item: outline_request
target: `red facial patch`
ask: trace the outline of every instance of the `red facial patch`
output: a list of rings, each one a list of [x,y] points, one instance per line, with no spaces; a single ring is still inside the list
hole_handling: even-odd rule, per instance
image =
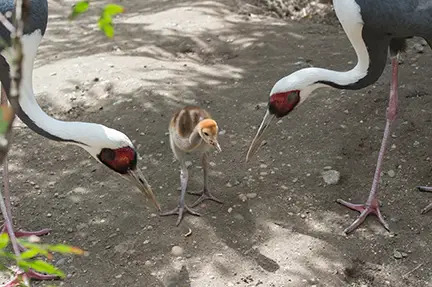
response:
[[[295,90],[287,92],[277,93],[271,95],[270,98],[268,106],[269,112],[279,118],[284,116],[288,114],[291,110],[293,110],[295,106],[299,103],[300,99],[300,91],[298,90]]]
[[[130,147],[119,148],[114,150],[112,149],[104,148],[98,156],[101,161],[102,162],[113,170],[122,174],[126,174],[130,170],[134,170],[136,167],[137,159],[137,155],[134,149]]]

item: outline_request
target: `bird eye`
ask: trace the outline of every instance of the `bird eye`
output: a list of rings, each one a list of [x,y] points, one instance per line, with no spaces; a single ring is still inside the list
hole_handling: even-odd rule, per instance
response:
[[[206,136],[208,136],[210,135],[206,132],[204,132],[205,137]]]

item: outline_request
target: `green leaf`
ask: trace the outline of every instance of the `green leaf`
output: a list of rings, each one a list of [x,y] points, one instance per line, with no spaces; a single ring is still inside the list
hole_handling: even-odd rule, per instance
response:
[[[79,1],[73,6],[72,11],[69,17],[71,20],[75,18],[79,15],[87,11],[89,6],[89,1]]]
[[[108,24],[103,27],[103,30],[105,34],[108,38],[112,38],[114,35],[114,29],[112,25],[110,24]]]
[[[36,271],[59,276],[60,278],[64,278],[65,274],[60,270],[54,266],[44,261],[40,260],[28,261],[24,261],[20,260],[19,262],[18,260],[18,266],[26,270],[31,269],[35,270]]]
[[[81,255],[85,253],[84,250],[80,249],[81,248],[66,245],[62,244],[58,244],[54,245],[48,246],[48,249],[53,252],[56,252],[66,254],[74,254]]]
[[[120,5],[114,4],[108,4],[104,7],[103,12],[103,14],[111,16],[125,12],[124,11],[124,7]]]
[[[3,249],[8,245],[9,241],[9,237],[7,233],[5,232],[0,234],[0,249]],[[1,119],[1,114],[0,117]]]
[[[20,258],[23,259],[29,259],[34,257],[38,255],[39,253],[39,251],[35,249],[29,249],[27,250],[21,254]]]

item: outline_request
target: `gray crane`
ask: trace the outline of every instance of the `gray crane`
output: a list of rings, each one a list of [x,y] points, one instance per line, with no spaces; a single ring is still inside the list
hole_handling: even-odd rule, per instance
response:
[[[39,106],[35,98],[32,83],[33,66],[38,48],[47,27],[48,13],[48,5],[47,0],[29,0],[29,5],[24,22],[24,34],[22,38],[23,52],[24,56],[22,66],[21,93],[19,99],[8,98],[18,117],[33,131],[51,140],[61,143],[77,145],[84,149],[98,161],[135,185],[151,200],[158,210],[161,209],[146,179],[137,166],[138,155],[130,139],[124,134],[118,131],[99,124],[92,123],[60,121],[49,116]],[[11,58],[10,49],[7,45],[0,47],[0,80],[5,94],[9,97],[10,87],[9,65]],[[7,171],[7,162],[5,162],[3,178],[7,211],[6,215],[12,221]],[[4,15],[14,10],[14,0],[0,0],[0,12]],[[10,31],[0,23],[0,37],[5,43],[10,44]],[[40,231],[30,232],[18,231],[13,234],[17,236],[43,235],[51,230],[45,229]],[[30,271],[26,275],[31,278],[42,279],[49,279],[53,277]],[[3,231],[12,232],[3,227]]]
[[[319,68],[307,68],[299,70],[279,80],[272,88],[267,111],[255,136],[248,151],[247,160],[258,151],[264,133],[274,118],[281,118],[290,113],[295,107],[304,102],[315,89],[322,87],[332,87],[338,89],[358,90],[375,83],[382,74],[386,64],[388,53],[390,51],[392,70],[390,93],[387,111],[385,128],[372,185],[369,196],[365,204],[353,204],[338,198],[337,202],[360,213],[359,217],[343,232],[349,233],[356,229],[366,218],[371,213],[376,215],[383,226],[388,230],[390,229],[381,214],[378,201],[378,186],[383,158],[391,128],[397,114],[398,98],[398,64],[397,55],[406,48],[406,39],[414,37],[423,37],[432,48],[432,0],[334,0],[333,3],[336,14],[357,55],[358,61],[355,67],[348,71],[342,72]],[[418,187],[424,191],[432,191],[431,187]],[[425,212],[432,208],[432,203],[422,211]]]

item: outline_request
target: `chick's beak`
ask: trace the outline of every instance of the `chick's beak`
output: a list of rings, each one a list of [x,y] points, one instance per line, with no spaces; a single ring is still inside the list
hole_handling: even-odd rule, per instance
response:
[[[154,205],[158,210],[158,211],[162,211],[161,210],[160,206],[151,188],[141,171],[137,168],[134,170],[129,170],[127,175],[128,179],[134,183],[138,188],[141,192],[143,192],[146,197],[151,200]]]
[[[267,111],[255,136],[249,148],[246,158],[246,162],[257,152],[261,145],[262,140],[265,132],[275,117],[274,115],[270,114],[270,113],[267,109]]]
[[[222,150],[218,142],[219,141],[214,141],[212,145],[213,145],[218,152],[221,152]]]

